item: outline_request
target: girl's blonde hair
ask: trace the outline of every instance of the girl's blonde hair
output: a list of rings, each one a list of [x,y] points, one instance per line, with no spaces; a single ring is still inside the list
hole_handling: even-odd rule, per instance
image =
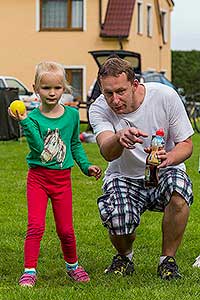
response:
[[[66,78],[66,74],[64,69],[62,65],[56,62],[50,61],[43,61],[36,66],[35,79],[34,83],[35,85],[35,90],[38,90],[42,76],[47,73],[52,72],[57,72],[61,74],[63,78],[63,85],[66,91],[66,93],[72,93],[72,89],[70,85],[68,83]]]

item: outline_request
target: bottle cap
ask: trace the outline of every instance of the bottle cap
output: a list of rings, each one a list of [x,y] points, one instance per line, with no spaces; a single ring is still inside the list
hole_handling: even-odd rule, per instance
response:
[[[164,130],[165,129],[161,128],[156,131],[156,135],[160,136],[164,136]]]

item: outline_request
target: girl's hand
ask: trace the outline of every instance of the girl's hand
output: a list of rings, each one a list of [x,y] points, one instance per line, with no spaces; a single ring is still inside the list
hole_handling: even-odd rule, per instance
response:
[[[95,165],[91,165],[88,169],[89,176],[94,176],[96,179],[97,180],[101,177],[102,173],[102,172],[101,168]]]
[[[16,114],[13,113],[9,107],[8,108],[8,112],[9,116],[11,116],[14,120],[19,121],[23,120],[27,117],[27,113],[26,110],[24,114],[20,114],[18,110],[16,110]]]

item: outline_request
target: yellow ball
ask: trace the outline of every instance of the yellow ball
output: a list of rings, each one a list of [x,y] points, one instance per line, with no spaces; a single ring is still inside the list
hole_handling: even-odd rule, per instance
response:
[[[16,111],[20,112],[18,113],[20,114],[24,114],[26,110],[26,108],[24,102],[20,100],[17,100],[13,101],[10,105],[10,109],[12,112],[12,113],[16,114]]]

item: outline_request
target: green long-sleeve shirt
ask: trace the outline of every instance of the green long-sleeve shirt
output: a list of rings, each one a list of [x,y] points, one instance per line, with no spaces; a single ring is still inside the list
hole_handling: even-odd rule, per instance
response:
[[[29,145],[30,151],[27,157],[27,162],[30,168],[40,166],[52,169],[66,169],[71,168],[74,164],[74,159],[84,174],[88,175],[88,169],[91,164],[88,160],[79,138],[79,112],[74,108],[65,106],[63,115],[57,118],[50,118],[43,115],[38,108],[29,113],[28,117],[20,122]]]

